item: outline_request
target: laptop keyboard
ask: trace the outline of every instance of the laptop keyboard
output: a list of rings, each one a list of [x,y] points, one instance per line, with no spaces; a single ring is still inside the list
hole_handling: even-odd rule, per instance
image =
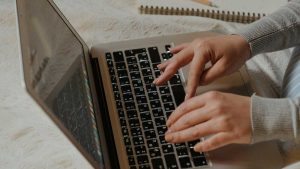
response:
[[[160,169],[191,168],[203,166],[208,166],[207,161],[204,153],[198,153],[193,151],[193,146],[200,140],[185,143],[175,144],[167,143],[164,138],[167,128],[165,124],[167,119],[175,108],[183,102],[185,94],[179,73],[175,74],[169,82],[163,86],[156,86],[152,83],[154,79],[158,77],[161,73],[157,66],[159,63],[172,57],[171,53],[167,52],[171,45],[166,45],[164,53],[160,53],[157,47],[153,47],[136,49],[106,53],[106,58],[112,84],[116,105],[118,111],[121,128],[128,157],[128,161],[131,169]]]

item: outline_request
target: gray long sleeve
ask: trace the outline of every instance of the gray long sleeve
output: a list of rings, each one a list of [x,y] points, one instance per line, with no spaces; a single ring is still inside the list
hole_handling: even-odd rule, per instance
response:
[[[300,119],[299,117],[300,111],[300,53],[295,51],[290,62],[283,81],[283,91],[282,98],[278,99],[265,98],[255,95],[251,96],[251,101],[252,141],[253,143],[263,141],[274,139],[289,140],[300,140]],[[295,0],[288,3],[288,4],[272,14],[260,20],[249,25],[245,28],[236,32],[235,34],[239,34],[247,40],[250,46],[252,57],[260,53],[276,51],[292,47],[296,47],[296,51],[300,51],[300,0]]]

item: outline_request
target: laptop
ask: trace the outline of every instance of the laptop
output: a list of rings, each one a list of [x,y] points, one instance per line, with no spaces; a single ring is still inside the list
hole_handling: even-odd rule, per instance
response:
[[[185,93],[184,89],[188,67],[179,70],[169,82],[162,86],[156,86],[151,83],[161,72],[155,66],[173,56],[168,50],[172,46],[190,41],[195,37],[214,36],[218,33],[208,32],[203,32],[165,36],[94,45],[90,50],[52,0],[16,0],[21,54],[24,82],[27,91],[91,164],[94,168],[103,169],[171,169],[180,168],[239,169],[271,169],[282,168],[282,159],[275,142],[268,142],[252,145],[230,145],[217,150],[205,153],[194,152],[192,146],[204,138],[190,142],[175,144],[168,143],[163,139],[167,128],[165,122],[172,112],[183,100]],[[199,88],[198,94],[211,90],[218,90],[246,95],[250,95],[253,91],[250,85],[246,69],[242,68],[234,74],[219,80],[208,86]]]

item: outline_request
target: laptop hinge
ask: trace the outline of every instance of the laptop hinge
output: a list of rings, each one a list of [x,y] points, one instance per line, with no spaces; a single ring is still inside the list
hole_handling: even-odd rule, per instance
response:
[[[111,131],[109,132],[104,132],[106,144],[107,144],[108,155],[110,160],[110,165],[112,169],[119,169],[120,167],[118,162],[115,161],[119,161],[118,159],[117,152],[114,140],[114,138],[110,121],[108,109],[103,86],[101,75],[97,58],[91,58],[91,62],[95,84],[96,91],[97,95],[100,112],[96,112],[100,114],[100,119],[96,120],[101,122],[102,126],[105,131]]]

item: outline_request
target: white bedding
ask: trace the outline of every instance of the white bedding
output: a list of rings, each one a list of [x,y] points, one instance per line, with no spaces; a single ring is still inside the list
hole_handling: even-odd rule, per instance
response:
[[[15,2],[11,0],[0,0],[0,7],[0,85],[0,169],[17,169],[22,168],[26,169],[57,168],[92,168],[87,162],[43,112],[27,94],[21,84],[21,74],[16,24]],[[138,38],[198,31],[217,29],[226,32],[231,32],[238,28],[244,27],[243,25],[223,22],[205,18],[195,17],[173,16],[159,16],[139,15],[135,5],[135,0],[55,0],[63,12],[88,45],[99,43]],[[256,57],[247,63],[250,75],[253,77],[253,83],[260,88],[263,95],[273,97],[277,95],[279,91],[285,68],[287,64],[290,52],[286,51],[269,54],[265,57],[261,55]],[[299,149],[289,146],[289,151],[284,153],[287,165],[300,158]]]

